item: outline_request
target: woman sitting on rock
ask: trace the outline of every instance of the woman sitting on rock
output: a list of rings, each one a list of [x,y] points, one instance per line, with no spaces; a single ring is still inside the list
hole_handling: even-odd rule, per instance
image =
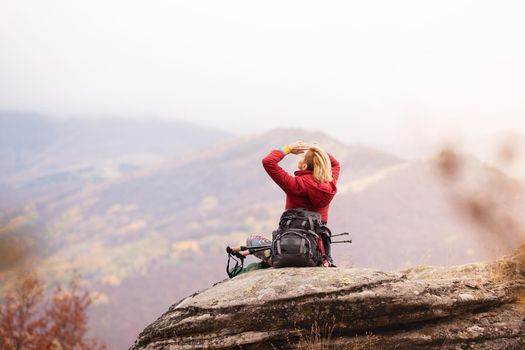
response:
[[[340,164],[334,157],[325,151],[317,144],[307,144],[301,141],[297,141],[270,152],[262,161],[263,166],[267,173],[286,194],[285,209],[302,208],[319,213],[324,224],[328,222],[328,212],[329,206],[337,191],[336,185],[340,171]],[[287,173],[278,163],[288,154],[300,155],[304,153],[304,157],[300,158],[297,165],[298,169],[293,176]],[[253,253],[263,261],[259,263],[253,263],[244,268],[243,272],[257,269],[266,268],[272,265],[270,250]],[[330,254],[330,247],[319,237],[317,241],[319,247],[324,258],[322,264],[326,266],[334,266]],[[254,247],[272,244],[270,240],[260,235],[253,235],[247,238],[247,246]]]

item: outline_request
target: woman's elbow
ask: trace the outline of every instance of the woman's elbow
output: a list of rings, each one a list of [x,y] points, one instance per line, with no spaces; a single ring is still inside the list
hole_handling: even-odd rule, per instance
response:
[[[265,169],[266,169],[271,166],[272,162],[272,160],[268,157],[266,157],[262,159],[262,164]]]

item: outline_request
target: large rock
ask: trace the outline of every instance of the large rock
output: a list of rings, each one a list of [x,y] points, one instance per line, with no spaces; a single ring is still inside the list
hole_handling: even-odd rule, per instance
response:
[[[132,349],[280,349],[284,348],[349,349],[525,349],[525,246],[514,255],[494,262],[472,264],[449,268],[429,267],[415,267],[401,272],[386,272],[357,268],[349,269],[327,268],[292,268],[257,270],[217,284],[210,288],[187,297],[173,306],[140,334]]]

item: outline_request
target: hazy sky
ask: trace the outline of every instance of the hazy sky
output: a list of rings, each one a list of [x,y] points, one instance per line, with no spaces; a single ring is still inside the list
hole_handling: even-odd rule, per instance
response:
[[[0,5],[0,109],[33,111],[61,117],[84,116],[160,117],[188,120],[237,132],[255,132],[279,126],[296,126],[323,130],[348,143],[370,143],[401,151],[425,149],[446,135],[475,137],[501,129],[525,131],[525,1],[443,1],[256,1],[85,1],[1,0]]]

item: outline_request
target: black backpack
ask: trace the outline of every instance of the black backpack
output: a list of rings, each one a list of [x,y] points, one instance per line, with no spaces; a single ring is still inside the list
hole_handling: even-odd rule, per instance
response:
[[[272,266],[277,268],[282,267],[309,267],[320,266],[323,261],[323,256],[317,242],[319,235],[325,243],[325,247],[329,245],[329,231],[322,221],[319,213],[300,208],[287,209],[281,216],[278,229],[272,233],[272,245],[271,249],[272,257]]]

